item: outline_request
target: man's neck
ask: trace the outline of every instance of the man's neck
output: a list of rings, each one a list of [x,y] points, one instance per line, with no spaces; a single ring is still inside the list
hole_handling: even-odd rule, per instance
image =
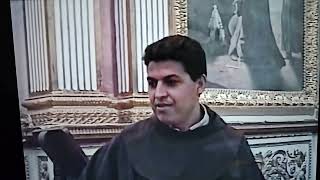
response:
[[[182,131],[184,131],[182,132],[190,130],[190,127],[199,122],[204,116],[205,112],[201,104],[199,104],[194,108],[193,113],[190,113],[194,116],[192,116],[187,120],[189,121],[185,121],[184,124],[182,124],[177,126],[173,126],[171,127],[177,130]]]

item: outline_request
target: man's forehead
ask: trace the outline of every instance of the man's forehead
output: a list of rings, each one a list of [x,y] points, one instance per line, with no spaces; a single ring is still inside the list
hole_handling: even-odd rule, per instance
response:
[[[167,61],[162,61],[156,62],[154,61],[150,62],[147,68],[147,76],[150,80],[150,78],[157,79],[178,78],[182,78],[187,75],[188,75],[183,66],[180,62],[178,62],[171,60],[165,60]]]
[[[182,72],[185,72],[184,66],[179,62],[171,60],[167,60],[163,61],[154,61],[150,62],[148,66],[147,67],[147,72],[159,72],[159,71],[163,73],[176,73],[178,74]]]

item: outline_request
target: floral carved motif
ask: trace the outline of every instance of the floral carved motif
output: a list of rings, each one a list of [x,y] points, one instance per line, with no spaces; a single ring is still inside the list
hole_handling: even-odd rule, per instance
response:
[[[272,151],[270,150],[263,154],[262,153],[262,152],[255,154],[256,161],[263,174],[265,179],[267,180],[272,179],[277,179],[286,180],[297,179],[302,180],[307,179],[307,171],[306,152],[304,152],[300,151],[302,150],[296,149],[292,152],[287,150],[288,151],[282,150]]]

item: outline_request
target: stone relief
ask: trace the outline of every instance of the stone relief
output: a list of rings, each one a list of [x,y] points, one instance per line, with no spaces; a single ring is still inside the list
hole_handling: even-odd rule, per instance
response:
[[[40,156],[42,157],[39,157],[39,180],[49,180],[49,169],[48,158],[44,156]]]
[[[295,149],[292,151],[279,149],[281,150],[268,150],[265,152],[260,151],[254,154],[256,161],[266,180],[272,180],[276,179],[283,180],[303,180],[308,179],[307,173],[308,165],[307,152],[299,149]]]
[[[34,127],[34,125],[32,121],[32,119],[29,114],[25,111],[20,111],[20,115],[21,125],[22,128],[33,127]]]

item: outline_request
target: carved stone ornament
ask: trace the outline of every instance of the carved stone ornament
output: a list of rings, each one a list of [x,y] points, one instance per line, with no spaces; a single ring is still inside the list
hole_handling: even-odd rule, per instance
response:
[[[306,152],[302,152],[301,150],[297,149],[296,149],[291,152],[283,150],[272,151],[270,150],[263,154],[260,151],[257,155],[256,153],[255,156],[257,163],[263,174],[265,179],[281,179],[285,180],[296,179],[307,179],[307,175],[306,173],[307,169],[306,156]]]
[[[48,158],[44,156],[40,156],[38,162],[39,162],[38,166],[39,164],[39,180],[49,180],[50,176],[49,175],[49,171]]]
[[[303,45],[304,57],[304,73],[303,71],[304,80],[303,89],[300,91],[269,91],[249,90],[227,89],[220,89],[208,88],[201,97],[204,102],[211,106],[245,106],[243,107],[252,106],[287,106],[285,107],[294,106],[309,106],[318,108],[319,104],[317,93],[319,75],[318,72],[319,65],[318,64],[318,30],[319,24],[318,20],[319,16],[318,11],[318,0],[304,0],[304,41]],[[177,34],[188,35],[188,18],[187,7],[188,5],[187,0],[174,0],[172,9],[174,17],[173,21],[175,27],[172,27]]]
[[[22,125],[23,123],[22,130],[24,142],[29,140],[32,135],[34,130],[39,129],[47,129],[59,127],[68,129],[75,137],[80,139],[97,138],[109,138],[119,133],[127,126],[138,121],[146,119],[152,115],[152,111],[149,105],[149,101],[146,96],[132,97],[125,99],[114,99],[98,93],[92,92],[84,94],[68,93],[69,94],[54,91],[46,95],[31,97],[22,104],[29,110],[21,115]],[[255,134],[260,131],[271,132],[285,128],[289,131],[300,130],[306,131],[311,129],[315,126],[315,122],[310,123],[304,122],[297,124],[284,124],[280,125],[274,124],[244,124],[234,124],[234,127],[243,130],[248,131],[249,134]],[[217,110],[217,106],[212,109]],[[261,113],[265,114],[266,112],[262,111]],[[275,130],[270,131],[271,128]]]
[[[315,175],[311,168],[313,159],[312,156],[312,141],[310,135],[306,136],[302,136],[297,134],[296,136],[288,137],[285,136],[272,138],[268,140],[268,138],[260,139],[255,141],[260,143],[255,144],[251,143],[251,149],[255,158],[256,162],[261,170],[263,175],[266,180],[273,179],[289,180],[296,179],[302,180],[309,179]]]
[[[149,108],[148,100],[145,98],[133,98],[122,100],[117,99],[112,99],[98,93],[89,93],[83,94],[51,92],[50,94],[28,98],[22,105],[28,109],[28,114],[24,114],[22,119],[23,123],[22,127],[24,136],[31,136],[33,129],[45,129],[59,126],[68,128],[70,132],[78,137],[99,136],[112,136],[119,133],[123,128],[137,121],[145,119],[151,116],[152,112],[151,108]]]

